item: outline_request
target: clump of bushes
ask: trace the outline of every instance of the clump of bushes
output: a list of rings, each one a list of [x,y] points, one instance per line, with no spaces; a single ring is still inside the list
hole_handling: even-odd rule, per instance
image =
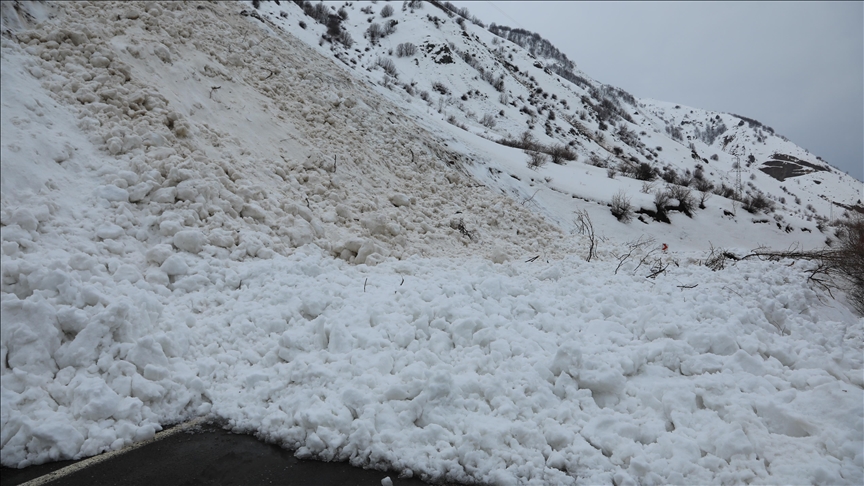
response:
[[[743,208],[751,214],[755,214],[761,211],[765,212],[766,214],[772,212],[774,209],[774,203],[761,193],[757,193],[744,198],[743,202]]]
[[[530,131],[526,131],[521,134],[519,139],[502,139],[497,142],[500,144],[533,152],[539,152],[549,156],[554,164],[564,165],[568,161],[572,161],[578,159],[578,154],[571,148],[565,145],[558,145],[546,146],[536,141]]]
[[[620,164],[619,169],[624,175],[643,181],[652,181],[656,177],[656,173],[650,164],[643,162],[637,164],[635,163],[628,162]]]
[[[397,77],[398,75],[395,65],[391,59],[384,57],[379,57],[376,61],[376,65],[380,67],[390,76]]]
[[[397,57],[410,57],[415,55],[417,47],[414,44],[409,42],[404,42],[406,43],[401,43],[397,45],[396,53]]]
[[[447,87],[441,83],[436,81],[432,83],[432,89],[442,95],[448,95],[449,91]]]

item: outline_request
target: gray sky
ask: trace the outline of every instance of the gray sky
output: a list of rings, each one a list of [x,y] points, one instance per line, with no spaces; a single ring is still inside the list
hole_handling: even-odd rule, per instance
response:
[[[835,166],[864,181],[864,2],[631,2],[453,1],[458,7],[466,7],[486,24],[493,22],[537,32],[565,53],[582,70],[596,80],[622,88],[638,97],[658,99],[716,111],[734,113],[758,120]]]

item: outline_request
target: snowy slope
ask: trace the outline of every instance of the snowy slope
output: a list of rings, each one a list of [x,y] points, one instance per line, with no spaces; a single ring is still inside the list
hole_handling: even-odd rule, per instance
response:
[[[619,189],[625,192],[636,207],[654,211],[653,192],[663,190],[665,183],[659,176],[643,196],[642,181],[608,183],[606,168],[648,163],[658,174],[674,172],[678,183],[699,176],[719,190],[723,185],[745,197],[762,193],[774,206],[774,211],[739,214],[740,203],[710,193],[706,220],[713,221],[733,212],[733,233],[744,234],[751,244],[732,238],[722,238],[711,244],[748,249],[754,240],[777,248],[797,245],[807,248],[821,247],[832,234],[828,225],[846,211],[864,211],[864,184],[828,165],[754,120],[661,102],[637,99],[619,89],[598,83],[547,44],[535,42],[530,51],[438,6],[421,2],[392,3],[393,14],[385,18],[380,13],[389,3],[328,2],[321,9],[333,16],[342,11],[346,18],[338,27],[352,39],[350,47],[328,35],[328,28],[314,17],[328,18],[308,2],[306,14],[300,2],[262,2],[257,10],[245,5],[264,21],[293,33],[323,54],[339,60],[358,77],[377,84],[382,95],[403,104],[434,131],[442,131],[468,145],[480,143],[474,135],[490,140],[517,139],[527,128],[542,145],[568,145],[578,157],[562,168],[549,164],[534,176],[539,182],[551,177],[556,182],[534,186],[542,189],[533,201],[554,221],[567,221],[580,204],[561,204],[554,192],[606,206]],[[686,241],[684,248],[705,250],[710,246],[707,240],[692,241],[687,235],[703,234],[702,224],[674,214],[672,227],[647,229],[649,233],[673,234],[669,241]],[[491,160],[483,156],[485,149],[474,156],[484,166],[475,173],[506,171],[512,175],[516,167],[525,167],[525,157],[518,149],[501,153],[505,156]],[[776,153],[784,165],[789,157],[803,161],[804,172],[781,182],[761,169],[778,163]],[[528,184],[500,184],[487,178],[483,181],[519,196],[537,191]],[[634,239],[646,231],[640,224],[614,229],[614,235]],[[373,40],[369,33],[370,25],[382,27],[394,21],[392,34]],[[418,50],[412,55],[399,57],[399,45],[411,42]],[[711,128],[718,130],[710,144],[701,136]],[[463,129],[457,132],[440,126],[444,120]],[[388,74],[379,64],[391,62],[394,69]],[[701,197],[692,181],[691,195]],[[736,156],[741,168],[739,189]],[[602,171],[592,170],[591,164],[603,167]],[[563,68],[568,79],[558,76]]]
[[[589,138],[577,138],[580,160],[531,171],[521,151],[494,142],[504,134],[516,136],[529,125],[509,103],[493,129],[474,122],[500,93],[463,66],[437,63],[451,42],[491,63],[492,34],[466,23],[467,33],[435,6],[394,12],[398,29],[380,42],[435,44],[423,58],[394,58],[401,83],[442,81],[452,93],[479,92],[433,106],[383,78],[375,63],[384,47],[361,44],[370,6],[378,20],[384,4],[353,3],[343,24],[357,43],[349,52],[318,41],[324,30],[292,3],[264,3],[257,12],[247,3],[42,3],[3,4],[0,215],[2,246],[0,462],[15,467],[92,455],[150,437],[164,425],[209,413],[306,456],[396,470],[429,479],[499,484],[786,483],[859,484],[864,478],[862,323],[839,292],[836,301],[808,286],[805,265],[747,261],[714,273],[702,264],[708,244],[749,249],[759,243],[787,246],[790,236],[717,195],[691,217],[673,213],[671,223],[615,221],[604,203],[621,188],[639,205],[651,206],[652,196],[639,192],[643,183],[580,161],[604,147]],[[671,107],[642,100],[635,120],[658,127],[642,150],[661,144],[683,170],[692,150],[663,135]],[[574,233],[573,210],[588,210],[599,235],[598,255],[587,263],[588,237]],[[626,241],[654,238],[619,265]],[[805,245],[819,245],[826,237],[816,230],[793,235]],[[547,74],[538,72],[504,81],[515,89]],[[515,62],[534,63],[527,50],[511,47]],[[556,98],[586,91],[564,81]],[[788,211],[783,221],[804,225],[807,217]],[[732,164],[726,153],[713,165]]]

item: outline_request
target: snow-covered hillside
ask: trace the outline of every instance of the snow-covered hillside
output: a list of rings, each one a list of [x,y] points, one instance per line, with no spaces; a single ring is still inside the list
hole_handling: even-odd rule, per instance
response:
[[[860,184],[752,121],[729,115],[634,98],[593,81],[548,48],[532,52],[428,3],[349,2],[337,23],[339,5],[306,8],[331,23],[330,31],[294,3],[252,2],[2,2],[0,187],[2,255],[0,462],[13,467],[92,455],[150,437],[165,425],[208,414],[310,457],[394,470],[432,480],[510,484],[798,483],[860,484],[864,476],[864,328],[841,291],[830,296],[807,284],[807,263],[743,261],[714,272],[704,264],[708,248],[817,247],[833,236],[829,217],[860,204]],[[744,188],[775,203],[774,213],[749,213],[733,199],[713,194],[686,216],[679,201],[669,201],[669,223],[656,221],[655,193],[687,176],[735,189],[737,155]],[[523,151],[498,141],[522,142],[530,128],[535,148],[569,147],[569,162],[528,169]],[[620,192],[642,211],[628,222],[616,220],[607,204]],[[645,163],[653,175],[643,181],[620,173]],[[363,34],[376,22],[385,35],[373,42]]]
[[[548,217],[566,225],[578,204],[567,204],[560,195],[607,205],[619,190],[626,194],[636,210],[656,211],[654,192],[663,191],[666,184],[690,186],[690,196],[701,200],[706,192],[705,213],[680,217],[673,211],[673,226],[647,229],[638,224],[608,229],[614,236],[635,238],[647,231],[690,249],[706,249],[713,245],[749,248],[754,241],[781,247],[797,244],[806,248],[822,246],[832,233],[826,226],[845,211],[864,212],[864,185],[752,119],[651,100],[640,100],[617,88],[596,82],[539,35],[501,26],[482,27],[448,9],[445,2],[366,3],[354,2],[320,4],[304,2],[262,2],[256,10],[249,5],[247,13],[270,25],[292,33],[323,54],[339,60],[357,76],[378,86],[378,91],[436,129],[444,119],[464,132],[447,131],[468,146],[481,145],[471,156],[480,166],[473,175],[493,187],[497,186],[521,201],[541,189],[531,201]],[[576,161],[562,160],[563,166],[548,164],[534,174],[517,174],[525,165],[525,156],[517,149],[497,150],[479,140],[518,140],[527,129],[542,147],[568,147]],[[720,241],[691,238],[725,216],[732,220]],[[770,207],[745,212],[733,199],[745,201],[761,195]],[[501,171],[519,177],[520,184],[492,177]],[[650,166],[647,175],[635,176],[641,163]],[[619,180],[605,182],[610,168],[619,174]],[[392,11],[386,18],[381,13],[388,5]],[[730,235],[747,234],[743,240]],[[642,185],[648,177],[656,182]]]

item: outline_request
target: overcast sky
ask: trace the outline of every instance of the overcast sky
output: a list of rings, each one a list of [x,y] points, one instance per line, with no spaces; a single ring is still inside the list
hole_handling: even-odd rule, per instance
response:
[[[622,88],[638,97],[655,99],[754,118],[860,180],[864,180],[864,2],[624,2],[452,1],[459,7],[465,7],[484,22],[524,28],[547,38],[589,76],[601,82]]]

